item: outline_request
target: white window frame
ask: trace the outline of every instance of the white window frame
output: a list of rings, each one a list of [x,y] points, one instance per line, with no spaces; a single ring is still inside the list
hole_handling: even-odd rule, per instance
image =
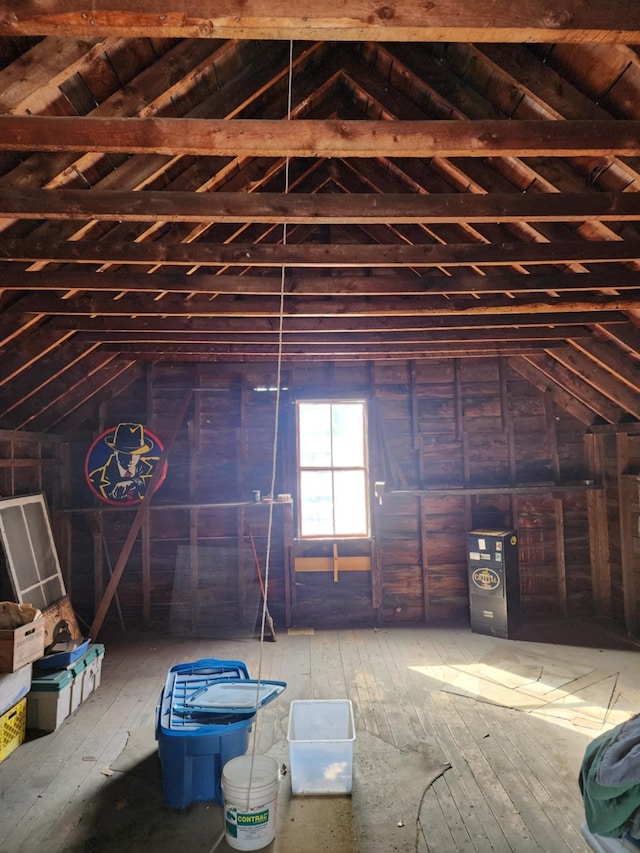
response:
[[[298,507],[297,522],[299,538],[304,540],[321,539],[367,539],[371,537],[370,493],[368,432],[368,407],[366,399],[338,398],[333,397],[326,399],[301,399],[296,401],[296,468],[298,491]],[[320,405],[324,406],[357,405],[362,406],[363,452],[362,464],[348,465],[333,464],[313,465],[301,465],[301,440],[300,407],[306,405]],[[332,531],[318,532],[306,532],[304,528],[304,491],[302,481],[302,474],[307,471],[331,472],[332,476],[331,492],[332,496],[331,502],[333,525]],[[346,532],[336,528],[335,473],[362,472],[364,480],[362,497],[364,518],[364,529],[356,531]],[[333,453],[333,435],[331,453]]]

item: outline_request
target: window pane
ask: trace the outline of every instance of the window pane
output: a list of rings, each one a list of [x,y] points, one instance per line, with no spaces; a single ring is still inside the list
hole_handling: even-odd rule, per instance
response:
[[[364,409],[362,404],[358,403],[352,404],[334,404],[332,408],[333,444],[333,467],[352,467],[364,465],[364,421],[363,417]]]
[[[298,408],[299,412],[299,451],[300,455],[299,464],[303,467],[331,466],[331,404],[300,404]]]
[[[332,476],[330,471],[302,471],[300,478],[300,506],[301,536],[312,536],[333,535],[333,511],[332,488]]]
[[[368,535],[366,483],[364,471],[334,471],[335,531],[336,535]]]
[[[297,402],[299,499],[299,537],[325,537],[344,536],[365,537],[369,535],[369,503],[367,465],[366,413],[364,401],[343,400]]]

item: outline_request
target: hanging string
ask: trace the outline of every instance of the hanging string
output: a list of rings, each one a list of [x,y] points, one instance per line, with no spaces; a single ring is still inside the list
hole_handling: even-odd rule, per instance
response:
[[[277,352],[276,387],[270,490],[271,500],[269,504],[267,535],[267,545],[265,565],[264,591],[261,624],[259,665],[258,674],[258,681],[260,681],[262,668],[264,636],[268,606],[268,593],[271,550],[273,519],[273,507],[277,470],[281,393],[284,313],[285,279],[286,267],[283,263],[281,270],[281,277],[279,297],[279,310]],[[289,64],[287,106],[287,120],[291,121],[292,96],[293,41],[290,40],[289,51]],[[289,180],[290,159],[288,154],[285,159],[285,194],[289,192]],[[283,224],[283,246],[287,246],[287,225],[286,220]]]
[[[262,681],[263,653],[265,628],[268,610],[268,597],[273,518],[273,508],[277,468],[281,389],[284,317],[284,304],[286,264],[281,266],[277,351],[276,387],[270,492],[271,500],[269,504],[263,602],[262,608],[256,694],[256,708]],[[258,736],[260,713],[256,711],[246,803],[248,809],[251,793],[255,753]],[[287,110],[286,120],[291,120],[292,96],[293,40],[290,40],[289,51]],[[285,194],[289,192],[289,180],[290,159],[288,154],[285,159]],[[209,853],[214,853],[225,837],[224,830],[216,840]],[[283,245],[287,246],[287,223],[283,222]]]
[[[268,611],[268,599],[274,503],[278,455],[278,442],[280,418],[283,341],[285,281],[286,267],[283,263],[281,270],[277,350],[276,387],[270,491],[271,500],[269,504],[263,602],[262,607],[256,698],[257,706],[262,680],[264,637]],[[289,49],[289,64],[287,110],[287,120],[291,120],[292,98],[293,43],[291,39]],[[261,715],[257,712],[252,746],[248,793],[249,798],[253,777],[253,767],[259,727],[258,722]],[[289,173],[290,161],[288,155],[285,160],[285,193],[289,193]],[[287,245],[287,223],[283,222],[283,245]]]

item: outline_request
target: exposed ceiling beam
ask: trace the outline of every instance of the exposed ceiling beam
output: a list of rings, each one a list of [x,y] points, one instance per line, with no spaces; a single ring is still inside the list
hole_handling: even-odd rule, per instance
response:
[[[427,330],[485,330],[494,335],[496,329],[503,330],[508,329],[523,330],[526,336],[529,329],[563,326],[572,326],[572,338],[576,329],[598,322],[605,323],[611,332],[629,327],[629,320],[624,314],[615,312],[599,312],[595,318],[591,312],[568,312],[552,315],[520,315],[515,326],[511,316],[498,314],[481,316],[455,315],[429,317],[428,325],[421,317],[388,316],[346,317],[342,315],[309,318],[302,316],[288,317],[283,332],[285,336],[289,333],[305,334],[311,346],[316,337],[327,334],[350,333],[370,334],[421,333]],[[115,333],[158,333],[179,334],[183,340],[198,340],[202,334],[279,334],[279,319],[271,317],[236,317],[220,315],[212,317],[159,316],[138,318],[129,316],[91,315],[60,316],[47,323],[45,327],[60,331],[71,330],[102,337]],[[30,303],[28,296],[20,304]]]
[[[44,261],[58,263],[70,262],[92,264],[104,263],[152,265],[258,267],[358,268],[363,267],[383,268],[406,267],[424,268],[446,266],[499,266],[519,264],[544,264],[622,262],[640,259],[640,241],[585,241],[542,243],[501,243],[417,244],[327,244],[305,243],[272,244],[232,243],[222,245],[203,241],[188,243],[147,242],[83,241],[15,240],[0,240],[0,259],[8,261]]]
[[[437,317],[450,315],[477,316],[508,315],[516,326],[520,315],[534,314],[547,315],[547,321],[553,324],[556,313],[594,312],[590,322],[597,322],[602,311],[629,311],[638,306],[640,300],[615,296],[591,295],[579,297],[542,297],[526,299],[496,294],[480,299],[461,296],[454,299],[443,296],[368,298],[337,299],[289,297],[285,302],[284,317],[303,316],[321,318],[339,315],[352,317],[391,316]],[[24,313],[30,304],[34,312],[60,316],[107,315],[133,316],[138,318],[164,316],[201,317],[232,316],[247,318],[279,317],[281,313],[280,299],[274,296],[257,299],[221,296],[213,299],[202,295],[187,300],[178,295],[170,295],[158,300],[125,296],[120,299],[113,299],[100,294],[87,295],[79,299],[65,299],[53,294],[39,294],[31,299],[20,300],[16,305],[5,308],[5,315]]]
[[[619,292],[630,290],[640,291],[640,271],[621,270],[600,266],[590,273],[553,272],[511,273],[483,276],[476,273],[456,272],[454,276],[405,274],[401,271],[390,275],[343,274],[334,276],[307,274],[286,275],[283,290],[288,295],[343,296],[467,294],[596,291],[614,289]],[[28,272],[13,269],[11,264],[0,265],[0,282],[4,291],[81,290],[91,292],[186,293],[256,295],[272,295],[280,293],[282,284],[281,275],[217,275],[198,272],[190,275],[179,272],[146,274],[126,270],[96,273],[86,268]]]
[[[0,218],[33,219],[122,221],[235,222],[311,224],[356,224],[475,223],[519,221],[540,222],[631,221],[640,219],[640,192],[536,193],[449,194],[385,193],[322,193],[304,194],[155,191],[128,192],[96,190],[36,190],[3,189],[0,199]]]
[[[387,359],[404,360],[408,358],[449,358],[474,356],[481,357],[494,357],[525,354],[536,355],[542,351],[542,345],[529,342],[451,344],[444,346],[429,344],[396,344],[360,345],[347,342],[339,342],[314,348],[312,354],[305,345],[290,348],[281,354],[283,361],[332,360],[340,358],[383,360]],[[205,362],[223,358],[241,361],[245,359],[277,359],[279,355],[277,343],[270,344],[208,345],[177,346],[133,344],[120,347],[106,346],[107,350],[117,350],[120,354],[140,360],[157,361],[194,361]]]
[[[392,335],[393,345],[400,346],[407,344],[451,344],[511,342],[544,342],[545,347],[550,341],[565,341],[570,336],[579,344],[583,338],[592,339],[592,333],[585,327],[560,326],[516,327],[485,329],[446,329],[396,330]],[[105,344],[126,345],[130,344],[153,345],[161,344],[190,346],[217,344],[274,344],[279,336],[276,330],[270,333],[212,331],[195,334],[142,330],[137,332],[111,331],[100,333],[82,332],[76,336],[84,341],[99,342]],[[390,339],[389,333],[366,331],[328,332],[314,334],[314,345],[324,346],[352,344],[356,345],[387,344]],[[284,347],[303,345],[309,346],[309,334],[283,330],[282,343]]]
[[[255,0],[249,6],[241,0],[185,0],[161,3],[156,0],[94,0],[89,4],[84,0],[19,0],[0,2],[0,35],[109,35],[169,38],[295,39],[405,41],[576,42],[587,41],[640,43],[640,16],[636,3],[625,0],[563,0],[562,5],[553,6],[546,0],[528,0],[525,7],[508,0],[496,0],[483,4],[473,0],[440,0],[436,3],[423,4],[402,0],[386,3],[379,0],[347,0],[340,4],[319,4],[308,0],[292,5],[284,0]]]
[[[309,157],[405,157],[410,158],[516,156],[521,158],[546,156],[637,155],[640,147],[640,120],[495,120],[377,121],[237,119],[231,120],[175,118],[20,116],[2,116],[1,151],[49,151],[113,153],[156,153],[170,155]]]

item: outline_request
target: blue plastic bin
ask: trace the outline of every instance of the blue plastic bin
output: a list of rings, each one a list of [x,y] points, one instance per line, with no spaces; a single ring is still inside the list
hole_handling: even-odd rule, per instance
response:
[[[36,662],[36,669],[41,670],[60,670],[68,667],[84,655],[87,651],[91,642],[89,638],[85,638],[83,642],[78,644],[76,647],[69,651],[45,655]]]
[[[189,663],[178,664],[169,670],[157,709],[156,736],[162,771],[163,799],[169,808],[183,809],[195,802],[215,800],[223,804],[221,784],[222,767],[228,761],[247,752],[248,740],[255,714],[229,714],[203,713],[188,704],[189,699],[198,691],[219,681],[228,679],[241,680],[250,676],[243,662],[212,659],[204,659]]]

